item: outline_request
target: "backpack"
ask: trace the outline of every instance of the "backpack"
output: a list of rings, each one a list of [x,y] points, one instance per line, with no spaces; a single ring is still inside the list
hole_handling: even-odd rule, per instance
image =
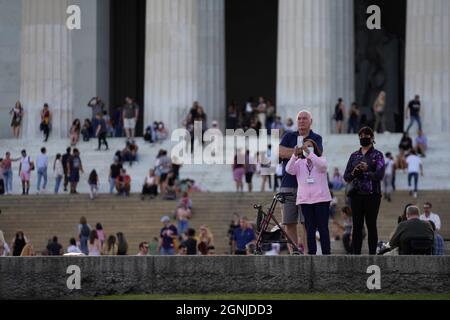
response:
[[[35,169],[34,163],[30,161],[30,157],[28,157],[28,161],[30,168],[31,171],[34,171]]]
[[[85,237],[89,237],[90,233],[90,229],[87,224],[83,224],[81,228],[81,230],[80,235]]]

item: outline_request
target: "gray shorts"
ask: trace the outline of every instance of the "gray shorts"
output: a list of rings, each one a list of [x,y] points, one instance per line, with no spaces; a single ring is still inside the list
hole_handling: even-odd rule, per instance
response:
[[[293,196],[285,197],[285,203],[281,205],[282,211],[282,224],[286,225],[287,224],[295,224],[299,223],[304,224],[304,217],[301,211],[301,206],[296,204],[297,192],[297,188],[280,188],[280,192],[286,193],[288,192],[293,193]]]

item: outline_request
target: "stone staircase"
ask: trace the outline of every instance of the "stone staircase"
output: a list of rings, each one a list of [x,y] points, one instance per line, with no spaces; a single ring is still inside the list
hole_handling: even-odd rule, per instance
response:
[[[450,148],[446,148],[446,142],[450,139],[450,135],[436,135],[428,137],[430,147],[427,157],[423,160],[425,177],[419,179],[419,189],[424,190],[450,190],[450,170],[447,164],[450,157]],[[81,178],[78,191],[86,194],[89,189],[87,182],[88,176],[92,169],[96,169],[100,179],[100,193],[107,193],[109,189],[107,180],[109,169],[115,152],[124,148],[126,140],[122,138],[108,139],[110,151],[96,151],[97,145],[97,140],[92,138],[90,142],[79,142],[77,147],[80,151],[85,173]],[[235,184],[232,178],[231,165],[184,165],[181,171],[181,178],[192,178],[205,190],[213,192],[226,192],[235,191]],[[19,157],[21,149],[26,149],[33,160],[40,152],[40,148],[45,145],[50,161],[50,167],[48,173],[49,181],[46,193],[52,193],[55,180],[52,167],[56,153],[63,154],[69,144],[68,140],[50,138],[48,143],[44,144],[39,139],[20,140],[8,139],[0,140],[0,155],[3,156],[6,151],[10,151],[13,157]],[[358,148],[358,138],[354,135],[331,135],[323,137],[325,154],[329,164],[329,172],[331,176],[336,166],[343,173],[350,154]],[[154,166],[157,153],[162,148],[170,151],[175,144],[168,141],[162,144],[149,144],[144,142],[142,138],[137,138],[136,141],[139,147],[139,162],[130,167],[127,163],[125,167],[132,178],[132,192],[140,192],[143,180],[149,169]],[[392,151],[395,155],[401,136],[398,134],[389,134],[376,135],[377,148],[383,152]],[[17,194],[21,192],[18,170],[19,165],[17,161],[13,164],[14,176],[13,190]],[[407,183],[407,174],[398,171],[397,178],[397,189],[402,190],[408,190]],[[37,175],[35,170],[32,174],[31,188],[30,192],[36,194]],[[254,190],[259,191],[261,184],[260,176],[254,176]],[[226,150],[231,151],[232,146],[226,146]]]
[[[93,226],[98,222],[102,223],[107,236],[120,231],[124,233],[129,243],[129,254],[137,253],[138,244],[142,241],[151,241],[154,237],[158,237],[161,226],[160,219],[162,215],[172,215],[176,205],[175,201],[166,201],[158,199],[142,201],[136,194],[128,198],[106,195],[101,195],[94,201],[89,200],[88,195],[65,196],[41,195],[39,196],[6,196],[0,197],[0,230],[4,230],[7,241],[11,240],[17,230],[23,230],[38,251],[44,250],[48,239],[55,235],[59,237],[61,243],[66,247],[70,238],[76,236],[79,219],[83,215],[87,217],[89,223]],[[217,254],[229,253],[227,231],[234,212],[255,220],[256,214],[252,204],[261,203],[269,206],[273,193],[234,193],[208,192],[206,193],[193,193],[194,215],[189,225],[198,231],[201,224],[205,224],[210,227],[214,235]],[[419,198],[415,202],[405,191],[399,191],[393,194],[393,202],[389,203],[383,200],[378,221],[379,240],[388,240],[397,223],[397,216],[401,214],[406,203],[412,202],[422,206],[425,201],[433,202],[433,211],[440,214],[442,225],[441,235],[446,239],[450,239],[450,191],[424,191],[419,194]],[[344,253],[340,240],[332,243],[333,253],[338,254]],[[340,207],[344,205],[344,193],[337,193]],[[335,226],[330,223],[330,231],[334,232]],[[277,208],[277,218],[281,217],[279,208]]]

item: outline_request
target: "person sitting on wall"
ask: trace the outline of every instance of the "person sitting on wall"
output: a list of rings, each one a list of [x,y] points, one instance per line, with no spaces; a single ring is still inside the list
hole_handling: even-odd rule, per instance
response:
[[[420,211],[417,206],[411,205],[406,210],[407,221],[399,223],[387,247],[391,250],[398,247],[400,255],[423,254],[432,254],[434,243],[434,232],[429,222],[420,220]]]

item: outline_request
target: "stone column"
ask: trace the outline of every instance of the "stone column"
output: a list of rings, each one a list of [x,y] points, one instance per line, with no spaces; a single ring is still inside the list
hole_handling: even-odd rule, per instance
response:
[[[147,0],[146,53],[144,126],[156,120],[165,122],[166,126],[172,130],[180,127],[183,119],[188,113],[193,101],[198,100],[205,109],[209,125],[212,120],[218,120],[224,123],[225,115],[225,73],[224,0]]]
[[[69,5],[69,0],[22,0],[22,7],[21,67],[21,82],[20,97],[25,109],[24,127],[23,137],[28,139],[39,137],[40,111],[44,103],[48,103],[53,116],[51,136],[63,138],[68,136],[72,117],[72,103],[73,99],[72,86],[72,72],[71,33],[66,26],[67,15],[66,10]]]
[[[339,0],[335,1],[321,0],[279,0],[279,10],[277,92],[277,101],[278,111],[284,122],[289,116],[295,120],[296,113],[304,108],[310,110],[313,115],[313,129],[322,134],[330,133],[331,119],[337,98],[342,97],[348,106],[354,98],[353,5],[353,0]]]
[[[72,32],[72,39],[73,87],[73,104],[75,107],[73,110],[73,119],[78,118],[82,121],[86,118],[91,118],[92,114],[91,108],[87,107],[88,101],[93,97],[98,95],[104,101],[106,109],[109,106],[110,66],[109,56],[110,52],[110,0],[71,0],[71,4],[77,5],[80,7],[82,15],[82,29]]]
[[[406,105],[417,94],[421,95],[422,107],[421,111],[423,130],[427,133],[450,133],[450,26],[449,22],[450,16],[450,3],[446,0],[431,0],[427,1],[413,0],[408,0],[407,7],[407,28],[405,82],[405,101]],[[405,129],[408,125],[410,121],[405,121]],[[416,133],[410,132],[414,137]]]
[[[19,99],[20,93],[20,55],[21,15],[21,1],[0,1],[0,71],[0,115],[0,138],[12,138],[11,126],[11,119],[9,112],[14,106],[15,102]]]

